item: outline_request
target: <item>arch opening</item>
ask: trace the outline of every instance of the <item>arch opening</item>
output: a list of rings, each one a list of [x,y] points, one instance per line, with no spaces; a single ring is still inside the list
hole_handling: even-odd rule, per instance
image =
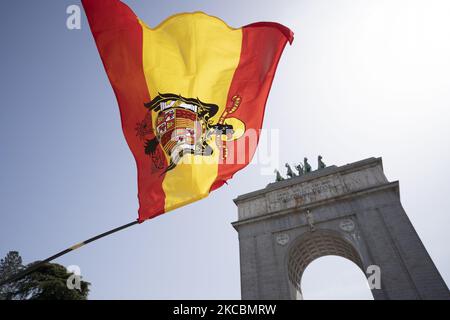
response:
[[[345,258],[338,256],[324,256],[315,260],[308,265],[303,274],[301,279],[302,297],[305,300],[374,300],[365,275],[357,265]]]
[[[337,232],[329,230],[317,230],[303,236],[293,243],[288,256],[288,274],[292,296],[296,299],[303,299],[301,284],[303,275],[306,268],[316,259],[326,256],[338,256],[349,260],[355,264],[364,272],[363,264],[359,254],[351,243],[342,235]]]

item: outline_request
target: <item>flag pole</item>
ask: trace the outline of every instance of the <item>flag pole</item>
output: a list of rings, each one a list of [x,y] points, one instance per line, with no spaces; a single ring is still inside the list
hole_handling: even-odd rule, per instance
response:
[[[18,273],[5,280],[0,282],[0,286],[18,280],[31,273],[43,265],[70,252],[80,248],[81,247],[102,238],[132,226],[139,223],[137,220],[130,223],[121,226],[98,235],[76,244],[51,256],[44,260],[38,262]]]

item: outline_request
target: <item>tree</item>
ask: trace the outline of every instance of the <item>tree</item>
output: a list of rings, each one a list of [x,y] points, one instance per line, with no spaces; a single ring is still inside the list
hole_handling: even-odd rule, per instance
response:
[[[4,281],[13,275],[21,271],[24,267],[22,264],[22,259],[17,251],[9,251],[5,258],[0,260],[0,282]],[[16,282],[12,282],[14,283],[9,283],[4,285],[0,287],[0,300],[10,300],[14,298],[14,294],[16,289]]]
[[[79,290],[75,288],[69,289],[68,282],[69,277],[74,277],[73,273],[68,273],[64,266],[54,263],[45,263],[23,278],[6,285],[0,287],[0,292],[7,292],[0,298],[5,299],[34,300],[86,300],[88,296],[90,283],[79,279]],[[2,272],[3,269],[0,269],[0,279],[5,279],[16,273],[24,268],[21,264],[21,258],[19,267],[17,263],[19,259],[13,259],[21,256],[16,252],[17,256],[7,257],[1,261],[1,266],[5,265],[4,270],[14,269],[14,272],[7,274]],[[26,267],[30,267],[39,262],[33,262]]]
[[[70,289],[68,288],[67,281],[72,274],[67,272],[66,268],[61,265],[53,263],[45,263],[33,272],[25,277],[17,286],[16,295],[19,299],[36,300],[86,300],[89,292],[89,287],[90,283],[80,280],[80,290],[74,288]]]

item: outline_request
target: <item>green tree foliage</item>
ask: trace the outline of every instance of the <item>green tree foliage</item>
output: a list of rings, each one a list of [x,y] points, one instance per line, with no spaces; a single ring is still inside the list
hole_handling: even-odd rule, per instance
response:
[[[75,288],[71,289],[68,286],[68,282],[75,283],[78,281],[72,273],[68,273],[65,267],[61,265],[53,263],[46,263],[39,267],[34,271],[28,275],[12,283],[0,287],[0,299],[29,300],[86,300],[88,296],[90,283],[83,281],[79,277],[79,289]],[[1,260],[0,267],[0,279],[5,279],[23,269],[22,262],[20,256],[17,252],[10,252],[5,258]],[[38,262],[34,262],[26,267],[28,267]]]
[[[5,280],[22,270],[24,267],[22,264],[22,259],[17,251],[10,251],[5,257],[5,258],[0,260],[0,282]],[[4,285],[0,287],[0,300],[10,300],[14,298],[15,289],[16,287],[16,283],[10,283]]]

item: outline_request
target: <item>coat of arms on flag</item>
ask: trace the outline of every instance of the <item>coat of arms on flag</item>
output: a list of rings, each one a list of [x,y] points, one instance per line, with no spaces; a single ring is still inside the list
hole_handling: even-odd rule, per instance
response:
[[[136,128],[137,134],[145,143],[145,153],[153,158],[159,144],[169,160],[169,164],[162,173],[173,169],[185,154],[201,155],[208,156],[213,154],[214,150],[210,144],[214,142],[219,149],[221,161],[227,157],[226,145],[222,145],[223,140],[230,141],[238,139],[245,132],[245,124],[238,119],[229,117],[238,109],[241,100],[240,96],[233,96],[231,105],[225,108],[217,122],[213,122],[212,119],[220,109],[217,105],[203,102],[199,99],[188,98],[172,94],[158,94],[151,102],[144,104],[149,110],[142,122],[138,123]],[[151,112],[156,112],[156,121],[153,127]],[[155,159],[154,163],[159,163],[159,159]],[[146,136],[153,136],[149,141]]]

